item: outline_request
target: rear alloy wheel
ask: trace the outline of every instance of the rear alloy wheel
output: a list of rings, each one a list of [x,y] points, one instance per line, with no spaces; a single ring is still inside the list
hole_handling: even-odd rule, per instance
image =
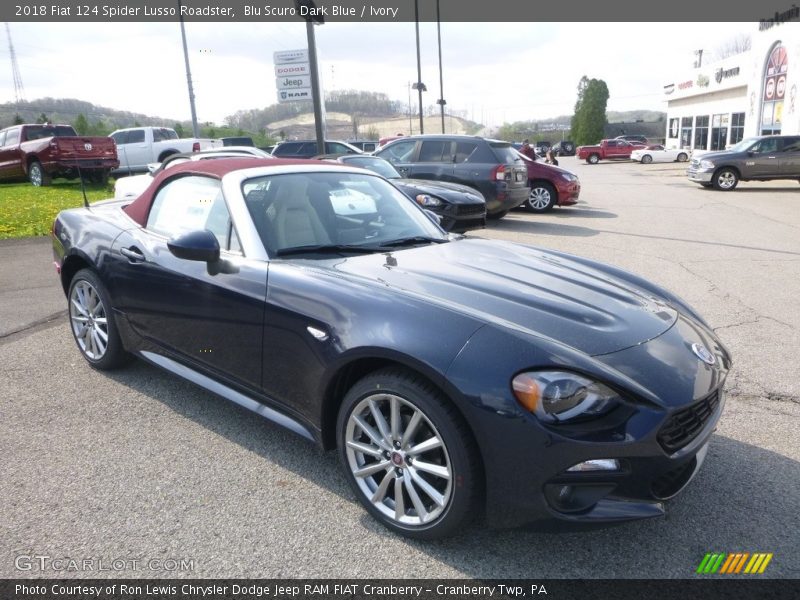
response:
[[[688,154],[683,152],[678,154],[677,159],[678,162],[686,162],[688,159]]]
[[[95,273],[88,269],[83,269],[73,277],[69,290],[69,312],[71,331],[80,351],[90,365],[102,371],[118,367],[129,361],[131,357],[124,349],[118,334],[106,290]]]
[[[479,480],[479,459],[470,434],[454,407],[430,384],[413,373],[400,369],[388,368],[369,375],[354,385],[344,399],[338,419],[337,435],[340,457],[350,483],[362,505],[379,521],[387,527],[406,536],[421,539],[440,538],[458,531],[468,518],[475,518],[472,511]]]
[[[587,158],[587,163],[592,164],[597,164],[599,161],[599,155],[595,154],[590,154]]]
[[[715,188],[722,191],[731,191],[735,189],[739,180],[738,173],[734,170],[728,167],[724,167],[715,172],[712,182]]]
[[[647,154],[643,155],[641,159],[641,163],[645,164],[649,164],[653,162],[652,156]]]
[[[50,185],[50,178],[44,170],[42,165],[38,160],[34,160],[30,165],[28,170],[28,174],[31,184],[37,187]]]
[[[529,197],[524,206],[527,210],[539,213],[546,212],[552,209],[556,203],[557,199],[557,194],[555,189],[550,183],[544,182],[532,182]]]

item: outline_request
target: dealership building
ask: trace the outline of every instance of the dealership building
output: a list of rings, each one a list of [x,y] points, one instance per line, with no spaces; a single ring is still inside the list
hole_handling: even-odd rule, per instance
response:
[[[667,114],[666,146],[700,150],[717,150],[736,143],[745,137],[772,134],[800,134],[800,106],[798,102],[798,88],[800,84],[800,22],[776,23],[764,21],[755,24],[751,37],[751,49],[714,63],[708,63],[684,72],[664,86]]]

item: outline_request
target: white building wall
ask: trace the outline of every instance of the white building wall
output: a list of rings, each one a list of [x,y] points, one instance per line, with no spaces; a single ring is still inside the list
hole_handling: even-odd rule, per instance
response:
[[[787,22],[762,29],[755,23],[751,37],[751,50],[714,63],[708,63],[699,68],[685,70],[663,87],[667,104],[667,120],[666,143],[667,147],[683,147],[689,149],[706,150],[712,147],[712,134],[714,115],[718,116],[720,126],[727,122],[725,145],[735,142],[741,136],[747,137],[762,134],[762,110],[765,87],[764,73],[770,53],[779,41],[787,50],[788,66],[780,128],[780,134],[800,134],[800,22]],[[697,135],[698,117],[702,120],[708,116],[709,134],[705,144],[700,143],[703,137]],[[680,134],[690,119],[690,140]],[[734,132],[734,121],[739,122],[743,113],[744,128]],[[677,118],[678,131],[673,130]]]

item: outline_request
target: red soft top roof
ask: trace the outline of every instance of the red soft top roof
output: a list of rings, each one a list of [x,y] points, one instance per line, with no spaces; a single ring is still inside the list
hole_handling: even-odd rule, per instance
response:
[[[132,202],[123,208],[130,218],[142,226],[146,224],[152,202],[156,192],[165,180],[188,174],[208,176],[220,179],[227,174],[238,170],[269,166],[306,165],[314,165],[321,166],[321,161],[310,159],[288,159],[244,158],[234,157],[230,158],[219,158],[211,160],[193,160],[174,166],[158,174],[144,192]],[[343,165],[326,161],[325,166],[335,165],[339,166]]]

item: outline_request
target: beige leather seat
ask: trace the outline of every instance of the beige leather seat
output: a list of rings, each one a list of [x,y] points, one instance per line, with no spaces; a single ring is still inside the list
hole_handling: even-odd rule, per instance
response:
[[[331,244],[330,237],[308,198],[308,179],[303,176],[292,176],[288,181],[282,181],[275,200],[276,213],[274,224],[277,245],[278,249],[312,245]]]

